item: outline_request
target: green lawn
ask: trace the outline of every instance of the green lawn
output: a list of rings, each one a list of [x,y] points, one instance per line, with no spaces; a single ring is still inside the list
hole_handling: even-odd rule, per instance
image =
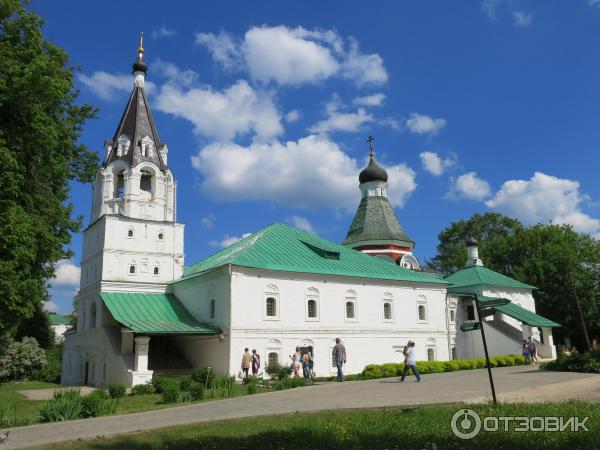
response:
[[[329,411],[321,413],[258,417],[249,419],[224,421],[168,428],[107,439],[99,438],[94,440],[64,444],[53,448],[78,449],[120,449],[139,450],[166,449],[338,449],[449,449],[547,449],[551,448],[600,449],[600,405],[575,402],[568,403],[542,404],[470,405],[482,416],[577,416],[581,418],[591,416],[587,423],[590,432],[483,432],[473,440],[460,440],[453,435],[450,428],[450,418],[462,405],[431,406],[415,408],[394,408],[375,410]]]
[[[16,426],[22,426],[37,423],[39,412],[44,402],[28,400],[16,391],[29,389],[60,388],[60,385],[40,382],[7,382],[0,384],[0,428]],[[147,394],[149,395],[126,396],[118,399],[116,414],[124,414],[154,410],[190,404],[181,402],[165,404],[161,403],[161,394]],[[246,386],[236,385],[236,396],[246,395]],[[206,397],[203,401],[217,400],[211,396],[210,390],[206,390]],[[270,391],[259,386],[257,393]]]
[[[19,426],[31,424],[37,422],[38,413],[44,401],[32,401],[27,399],[16,391],[31,389],[55,388],[60,386],[56,384],[40,382],[7,382],[5,383],[0,383],[0,427]],[[2,423],[7,420],[9,423]]]

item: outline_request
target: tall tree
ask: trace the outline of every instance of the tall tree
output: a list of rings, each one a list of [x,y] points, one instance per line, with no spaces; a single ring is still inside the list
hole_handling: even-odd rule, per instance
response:
[[[91,106],[75,104],[78,93],[74,88],[73,79],[74,70],[65,51],[47,40],[42,33],[43,19],[28,10],[19,0],[0,0],[0,113],[0,312],[0,337],[12,333],[18,324],[38,311],[41,303],[47,298],[46,281],[53,276],[55,262],[71,255],[64,247],[70,242],[70,233],[79,230],[82,218],[72,218],[72,206],[69,202],[69,180],[91,182],[97,163],[96,154],[78,142],[84,122],[95,115],[95,111]]]
[[[468,219],[453,223],[439,234],[438,255],[431,261],[431,266],[445,273],[450,273],[463,267],[466,259],[465,237],[472,235],[479,241],[479,254],[485,266],[538,288],[534,293],[537,310],[540,314],[562,324],[554,333],[557,342],[561,342],[566,336],[574,340],[578,348],[584,349],[587,345],[583,330],[585,326],[592,337],[600,337],[600,243],[588,235],[575,233],[568,225],[537,225],[526,228],[516,220],[493,213],[477,214]],[[583,324],[579,313],[578,302],[583,316]]]

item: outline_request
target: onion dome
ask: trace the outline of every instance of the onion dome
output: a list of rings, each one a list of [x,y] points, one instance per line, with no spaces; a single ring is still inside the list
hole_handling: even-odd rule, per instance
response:
[[[478,244],[477,240],[471,236],[469,237],[467,237],[467,239],[465,241],[466,246],[468,247],[477,246]]]
[[[372,155],[368,165],[368,166],[360,172],[359,177],[359,181],[361,184],[372,181],[378,181],[387,182],[388,178],[388,174],[382,167],[377,164]]]

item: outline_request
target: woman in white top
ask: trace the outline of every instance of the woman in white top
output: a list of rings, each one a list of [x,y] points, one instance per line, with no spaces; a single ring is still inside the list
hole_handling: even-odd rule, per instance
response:
[[[289,356],[292,360],[292,365],[294,372],[294,377],[300,377],[301,361],[301,356],[299,347],[296,347],[294,354]]]

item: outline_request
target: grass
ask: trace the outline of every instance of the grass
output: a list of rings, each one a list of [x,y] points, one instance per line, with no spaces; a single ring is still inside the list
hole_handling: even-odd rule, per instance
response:
[[[29,425],[39,422],[39,413],[45,401],[30,401],[16,391],[32,389],[61,388],[58,384],[39,382],[7,382],[0,384],[0,428]],[[161,409],[189,404],[190,402],[184,403],[180,401],[176,403],[164,404],[160,394],[146,394],[133,396],[127,395],[118,399],[116,414],[127,414]],[[207,389],[203,400],[192,402],[196,403],[226,398],[224,389],[213,390]],[[246,386],[236,384],[232,387],[228,387],[230,393],[239,396],[248,395]],[[271,391],[258,385],[256,393]]]
[[[453,414],[464,405],[443,405],[414,408],[401,408],[331,411],[317,413],[259,417],[173,427],[116,437],[66,443],[50,448],[107,450],[126,448],[132,450],[175,449],[312,449],[317,448],[340,449],[469,449],[492,448],[496,450],[520,448],[535,449],[563,448],[580,449],[600,449],[600,405],[577,402],[533,404],[468,405],[482,416],[564,416],[590,417],[587,423],[590,432],[482,432],[473,440],[460,440],[453,435],[450,428],[450,421]]]
[[[5,383],[0,383],[0,427],[19,426],[28,425],[37,422],[40,410],[45,402],[42,401],[35,401],[29,400],[17,392],[21,390],[54,388],[61,387],[57,384],[41,382],[7,382]],[[3,422],[8,421],[8,423]]]

